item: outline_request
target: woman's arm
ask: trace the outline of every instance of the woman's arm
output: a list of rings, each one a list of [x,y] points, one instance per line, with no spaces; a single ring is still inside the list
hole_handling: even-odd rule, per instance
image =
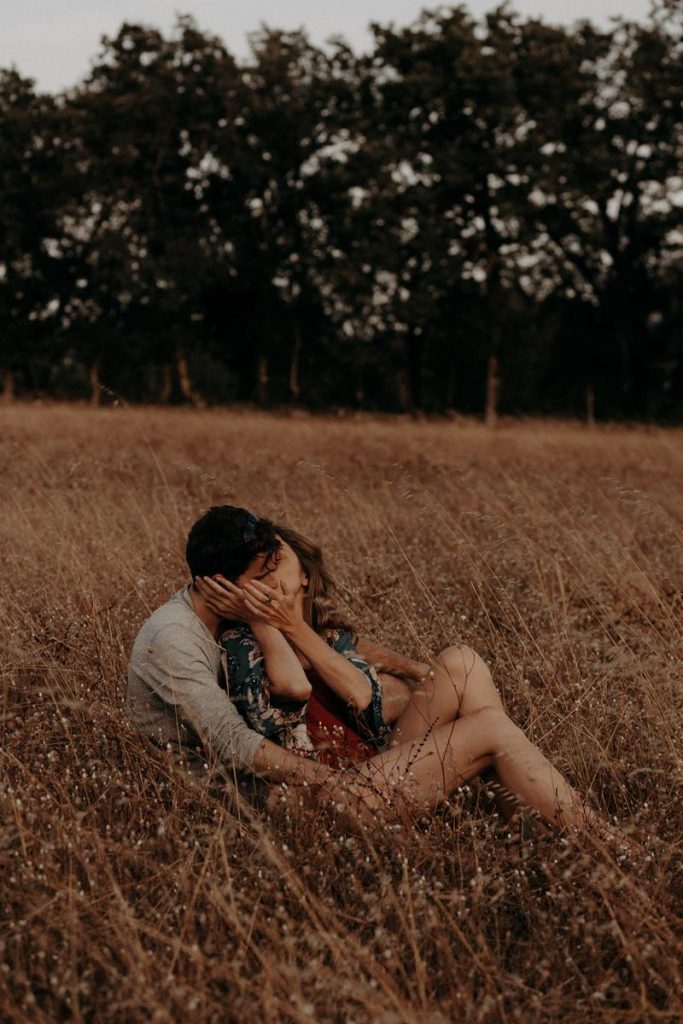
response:
[[[369,705],[372,699],[372,691],[365,674],[342,654],[336,651],[302,619],[283,630],[290,643],[306,657],[312,667],[331,690],[356,711],[364,711]]]
[[[295,652],[279,630],[262,622],[252,620],[249,625],[263,652],[266,677],[269,681],[271,695],[288,698],[294,701],[307,701],[311,693],[311,685]]]
[[[433,670],[429,664],[407,657],[365,638],[359,638],[356,645],[359,654],[379,672],[384,673],[421,684],[428,676],[433,675]]]

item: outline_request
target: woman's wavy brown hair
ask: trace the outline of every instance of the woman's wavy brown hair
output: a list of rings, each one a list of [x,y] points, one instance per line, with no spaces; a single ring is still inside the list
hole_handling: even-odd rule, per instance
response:
[[[351,631],[355,639],[355,631],[339,610],[334,599],[337,586],[325,563],[321,548],[294,529],[277,523],[272,523],[276,534],[294,550],[308,579],[308,584],[304,601],[304,618],[318,634],[327,628],[347,629]]]

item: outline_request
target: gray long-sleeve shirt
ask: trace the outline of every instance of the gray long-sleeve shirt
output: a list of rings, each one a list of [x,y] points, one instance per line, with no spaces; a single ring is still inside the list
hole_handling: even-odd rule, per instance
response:
[[[224,652],[194,610],[188,584],[152,614],[143,625],[134,643],[129,666],[126,707],[134,723],[158,743],[168,747],[187,761],[190,767],[200,767],[207,755],[207,748],[214,752],[226,768],[238,771],[251,768],[256,751],[264,738],[249,727],[229,698],[227,690],[227,675]]]

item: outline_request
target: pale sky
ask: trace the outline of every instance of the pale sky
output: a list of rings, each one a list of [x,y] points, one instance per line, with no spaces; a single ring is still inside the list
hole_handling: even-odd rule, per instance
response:
[[[326,0],[180,0],[178,4],[164,0],[0,0],[0,68],[15,65],[22,74],[35,79],[40,90],[57,91],[73,85],[85,76],[103,34],[114,35],[125,20],[152,25],[168,34],[174,24],[176,12],[193,14],[201,28],[221,37],[233,55],[241,60],[248,54],[247,33],[256,30],[263,21],[272,28],[294,29],[304,27],[313,43],[321,44],[331,35],[342,34],[357,52],[368,49],[371,43],[369,21],[402,26],[414,21],[422,8],[434,9],[440,4],[414,0],[345,0],[341,2]],[[598,24],[607,25],[611,16],[622,15],[633,20],[645,20],[650,6],[649,0],[514,0],[513,7],[523,15],[541,16],[548,22],[570,23],[581,18],[590,18]],[[497,0],[469,0],[466,5],[476,18],[497,5]]]

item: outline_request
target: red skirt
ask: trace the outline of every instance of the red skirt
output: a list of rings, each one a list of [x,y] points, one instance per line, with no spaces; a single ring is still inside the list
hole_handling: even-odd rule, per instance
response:
[[[377,753],[376,749],[363,740],[359,732],[348,723],[347,710],[343,702],[324,685],[317,685],[313,682],[313,691],[309,699],[306,715],[306,722],[309,734],[320,759],[323,763],[339,768],[352,763],[362,763]]]

